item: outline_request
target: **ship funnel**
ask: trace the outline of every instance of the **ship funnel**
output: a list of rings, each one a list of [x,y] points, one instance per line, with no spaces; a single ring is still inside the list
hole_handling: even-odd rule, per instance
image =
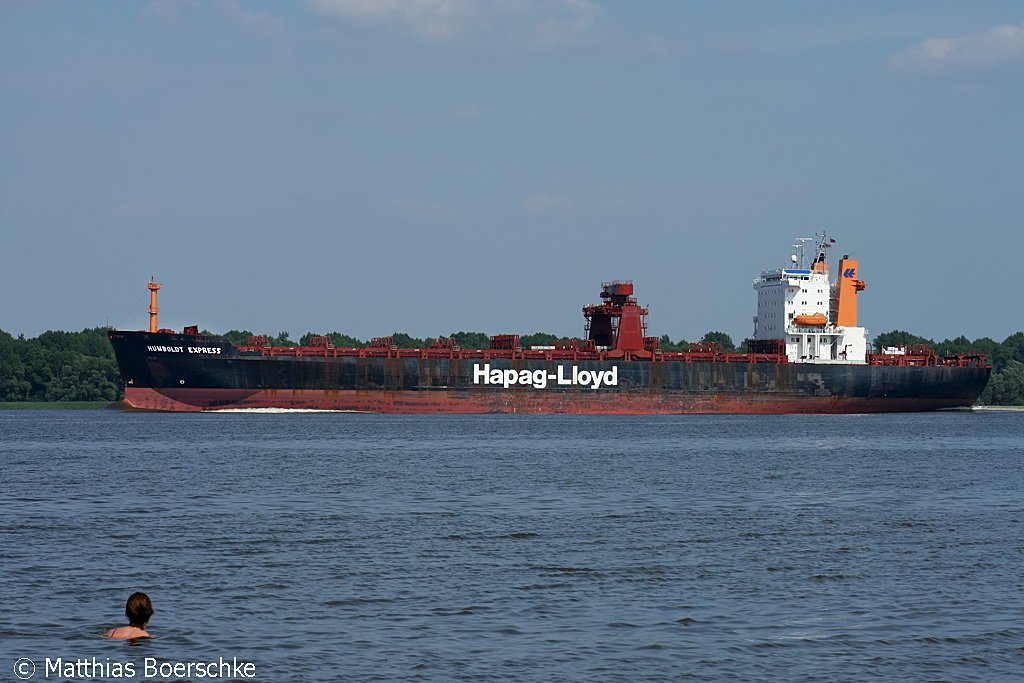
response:
[[[837,311],[835,324],[844,327],[857,327],[857,304],[856,295],[865,289],[867,284],[862,280],[858,279],[858,261],[845,256],[839,263],[839,278],[837,298]]]
[[[161,286],[160,284],[155,282],[155,276],[153,276],[148,286],[150,293],[150,301],[149,312],[150,320],[149,331],[155,334],[158,330],[158,312],[157,293]]]

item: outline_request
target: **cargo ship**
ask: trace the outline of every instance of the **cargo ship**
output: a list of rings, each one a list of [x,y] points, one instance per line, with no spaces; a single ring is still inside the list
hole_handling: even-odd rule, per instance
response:
[[[971,407],[987,384],[991,369],[983,354],[940,356],[925,347],[870,349],[867,329],[857,325],[857,295],[867,287],[859,277],[857,260],[843,256],[833,279],[826,258],[835,241],[823,233],[810,245],[811,238],[799,238],[788,264],[764,271],[753,282],[758,304],[753,334],[744,352],[728,352],[716,343],[690,344],[686,351],[665,351],[647,330],[647,309],[637,302],[632,281],[603,282],[599,303],[583,306],[584,336],[543,347],[523,347],[517,334],[491,336],[488,349],[461,349],[451,337],[438,337],[426,348],[398,348],[390,337],[375,338],[365,347],[336,347],[328,336],[314,336],[306,346],[274,346],[266,336],[253,336],[242,346],[190,326],[179,332],[158,327],[157,282],[150,280],[149,330],[108,332],[125,385],[125,407],[154,411],[207,411],[231,409],[302,409],[391,413],[754,414],[907,412]]]

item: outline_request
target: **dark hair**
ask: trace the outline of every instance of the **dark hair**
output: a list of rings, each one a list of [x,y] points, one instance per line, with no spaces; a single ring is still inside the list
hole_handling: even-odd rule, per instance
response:
[[[144,593],[140,592],[136,592],[129,597],[126,604],[125,613],[131,626],[144,626],[148,622],[154,611],[149,597]]]

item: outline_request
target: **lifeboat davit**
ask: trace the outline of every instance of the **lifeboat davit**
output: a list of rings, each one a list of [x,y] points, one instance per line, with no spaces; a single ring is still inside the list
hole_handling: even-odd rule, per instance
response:
[[[815,314],[807,314],[795,316],[794,324],[798,326],[824,327],[827,323],[827,317],[823,314],[817,313]]]

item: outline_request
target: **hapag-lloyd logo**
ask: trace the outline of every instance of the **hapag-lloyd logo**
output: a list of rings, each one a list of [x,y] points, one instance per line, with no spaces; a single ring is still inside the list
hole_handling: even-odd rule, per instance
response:
[[[563,386],[581,386],[596,390],[602,387],[618,386],[618,365],[608,370],[581,370],[575,365],[571,366],[571,372],[567,373],[569,368],[559,365],[556,372],[549,372],[545,369],[533,370],[524,370],[492,368],[489,363],[482,365],[475,363],[473,369],[473,384],[499,385],[506,389],[515,386],[528,386],[538,389],[545,389],[550,382]]]

